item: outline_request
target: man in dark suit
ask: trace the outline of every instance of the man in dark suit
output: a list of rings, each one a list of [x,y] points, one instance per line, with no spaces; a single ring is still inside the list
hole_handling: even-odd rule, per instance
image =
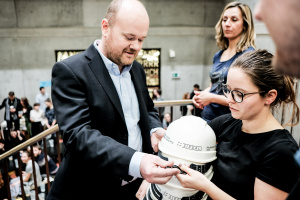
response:
[[[138,54],[147,35],[149,24],[149,19],[146,9],[138,0],[113,0],[101,25],[102,31],[102,39],[96,41],[85,51],[69,58],[54,65],[52,73],[52,97],[57,120],[65,146],[64,158],[61,164],[47,199],[135,199],[135,194],[143,176],[148,182],[164,184],[175,174],[179,173],[179,169],[171,168],[173,162],[163,160],[152,154],[153,150],[151,146],[150,132],[154,142],[157,134],[164,133],[156,110],[147,90],[145,73],[142,66],[134,60]]]
[[[7,123],[7,127],[9,130],[13,128],[16,130],[19,130],[20,126],[19,119],[20,121],[20,116],[19,112],[22,111],[22,106],[20,100],[21,99],[16,98],[14,92],[12,91],[10,91],[7,98],[5,98],[0,106],[0,110],[3,108],[5,108],[4,119]]]

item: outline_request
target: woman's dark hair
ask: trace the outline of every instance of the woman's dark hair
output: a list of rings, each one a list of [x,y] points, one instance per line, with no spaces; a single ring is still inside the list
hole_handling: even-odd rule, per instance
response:
[[[232,64],[230,68],[238,68],[242,70],[250,77],[252,81],[259,89],[259,91],[264,91],[266,92],[260,93],[261,97],[267,95],[270,90],[275,89],[277,92],[277,96],[270,106],[274,107],[278,105],[292,103],[292,117],[290,121],[285,125],[293,126],[299,124],[299,108],[296,102],[296,96],[294,88],[294,82],[293,78],[285,75],[280,74],[274,69],[272,65],[272,61],[273,55],[266,50],[260,49],[254,51],[248,52],[244,54],[235,60]],[[293,120],[296,116],[296,122],[293,122]]]
[[[23,102],[23,106],[24,108],[28,108],[29,104],[29,102],[27,98],[26,97],[22,97],[21,100]]]

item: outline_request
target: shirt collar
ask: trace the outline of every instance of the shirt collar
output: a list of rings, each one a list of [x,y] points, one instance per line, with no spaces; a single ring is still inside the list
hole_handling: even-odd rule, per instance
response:
[[[95,40],[94,42],[94,46],[102,58],[103,61],[109,73],[114,75],[116,76],[120,76],[120,71],[118,65],[114,63],[102,54],[99,49],[98,46],[101,40]],[[133,64],[129,65],[124,66],[124,67],[121,74],[123,74],[127,73],[131,70],[132,66],[132,65]]]

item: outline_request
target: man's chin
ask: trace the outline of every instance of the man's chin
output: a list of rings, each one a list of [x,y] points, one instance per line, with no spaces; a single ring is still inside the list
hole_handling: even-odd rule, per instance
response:
[[[133,62],[135,58],[123,58],[122,61],[123,65],[131,65]]]
[[[278,57],[278,53],[277,55],[275,55],[273,59],[272,64],[276,71],[282,74],[297,78],[300,78],[300,63],[298,62],[294,62],[291,60],[285,60],[279,56]]]

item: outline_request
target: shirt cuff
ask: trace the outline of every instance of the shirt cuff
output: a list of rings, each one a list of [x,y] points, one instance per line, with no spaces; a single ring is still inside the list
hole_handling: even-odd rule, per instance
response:
[[[140,167],[141,161],[144,155],[146,155],[146,153],[140,152],[135,152],[132,157],[129,165],[129,172],[128,172],[130,176],[141,178],[142,178],[142,177],[140,173]]]
[[[151,129],[150,133],[150,137],[154,131],[155,132],[159,129],[164,129],[160,127],[155,128]]]

